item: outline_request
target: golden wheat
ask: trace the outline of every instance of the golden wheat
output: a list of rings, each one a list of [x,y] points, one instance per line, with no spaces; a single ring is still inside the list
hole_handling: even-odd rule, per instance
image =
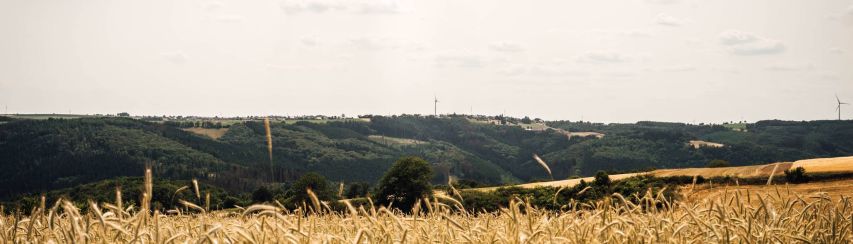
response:
[[[347,211],[342,213],[332,211],[309,190],[312,204],[292,211],[271,205],[253,205],[242,211],[209,211],[191,202],[179,200],[195,212],[163,214],[158,211],[130,211],[126,213],[110,204],[90,202],[88,211],[84,213],[67,200],[58,200],[50,210],[40,205],[29,216],[0,214],[0,239],[8,243],[140,242],[145,243],[185,243],[189,242],[232,243],[445,243],[665,243],[847,243],[853,240],[853,205],[849,198],[833,199],[824,194],[802,195],[760,194],[737,191],[724,192],[722,196],[695,203],[672,203],[650,191],[644,195],[624,196],[618,194],[593,204],[568,203],[561,212],[541,210],[520,199],[511,199],[509,205],[495,213],[467,213],[463,208],[448,206],[435,199],[418,201],[412,214],[370,205],[355,207],[346,200]]]
[[[552,172],[550,168],[537,154],[533,154],[533,157],[537,163],[545,169],[551,179],[553,179],[553,177]]]
[[[275,174],[273,162],[273,150],[271,132],[270,121],[268,117],[264,117],[264,125],[266,141],[269,158],[270,166],[270,180],[271,182],[275,181]]]

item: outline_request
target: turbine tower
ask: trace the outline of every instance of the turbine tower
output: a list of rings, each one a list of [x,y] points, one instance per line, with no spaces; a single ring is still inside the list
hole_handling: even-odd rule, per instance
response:
[[[837,105],[836,110],[838,113],[838,120],[841,120],[841,109],[840,111],[841,105],[848,105],[848,103],[841,102],[837,95],[836,94]]]
[[[439,101],[438,102],[437,97],[434,96],[434,116],[438,117],[437,114],[437,104]]]

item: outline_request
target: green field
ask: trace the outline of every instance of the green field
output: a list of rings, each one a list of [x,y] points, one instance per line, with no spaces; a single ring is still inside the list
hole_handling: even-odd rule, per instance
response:
[[[722,126],[729,129],[736,131],[746,131],[747,129],[747,124],[745,123],[733,123],[731,124],[723,124]]]

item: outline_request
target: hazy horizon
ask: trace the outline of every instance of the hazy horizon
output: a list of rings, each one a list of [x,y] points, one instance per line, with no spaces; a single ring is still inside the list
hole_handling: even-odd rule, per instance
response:
[[[794,120],[835,120],[836,93],[843,101],[853,103],[853,0],[808,1],[790,0],[724,1],[666,0],[518,2],[514,1],[276,0],[252,2],[217,0],[121,2],[117,1],[0,1],[0,113],[41,113],[164,115],[236,116],[258,115],[433,114],[433,96],[438,97],[438,114],[478,114],[611,123],[649,120],[696,123],[771,119]],[[842,118],[853,119],[853,106],[844,106]]]

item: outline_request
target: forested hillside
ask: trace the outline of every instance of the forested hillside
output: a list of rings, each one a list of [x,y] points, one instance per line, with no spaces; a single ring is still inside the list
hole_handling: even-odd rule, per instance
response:
[[[408,155],[420,156],[430,162],[436,174],[434,183],[446,183],[449,176],[490,185],[504,184],[549,179],[547,173],[532,160],[533,153],[540,155],[550,166],[556,179],[591,175],[600,170],[613,172],[642,170],[652,168],[703,167],[713,160],[733,165],[755,164],[818,157],[853,155],[853,121],[823,121],[805,122],[763,121],[737,129],[721,126],[703,126],[674,123],[642,122],[631,124],[601,124],[561,121],[549,122],[550,129],[538,131],[525,130],[518,126],[478,123],[462,116],[440,117],[405,116],[383,117],[375,116],[368,121],[331,121],[326,123],[300,122],[293,123],[273,122],[271,128],[273,142],[272,165],[267,152],[263,122],[249,121],[231,125],[226,133],[217,139],[184,131],[179,124],[147,122],[128,118],[92,118],[36,120],[13,120],[6,118],[0,128],[0,201],[21,194],[43,192],[121,177],[141,176],[146,163],[154,167],[155,177],[174,180],[198,179],[203,182],[236,193],[245,193],[271,181],[287,184],[307,172],[317,172],[334,181],[375,183],[396,158]],[[724,147],[692,147],[687,143],[692,140],[702,140],[724,144]],[[566,132],[600,132],[604,137],[568,137]]]

